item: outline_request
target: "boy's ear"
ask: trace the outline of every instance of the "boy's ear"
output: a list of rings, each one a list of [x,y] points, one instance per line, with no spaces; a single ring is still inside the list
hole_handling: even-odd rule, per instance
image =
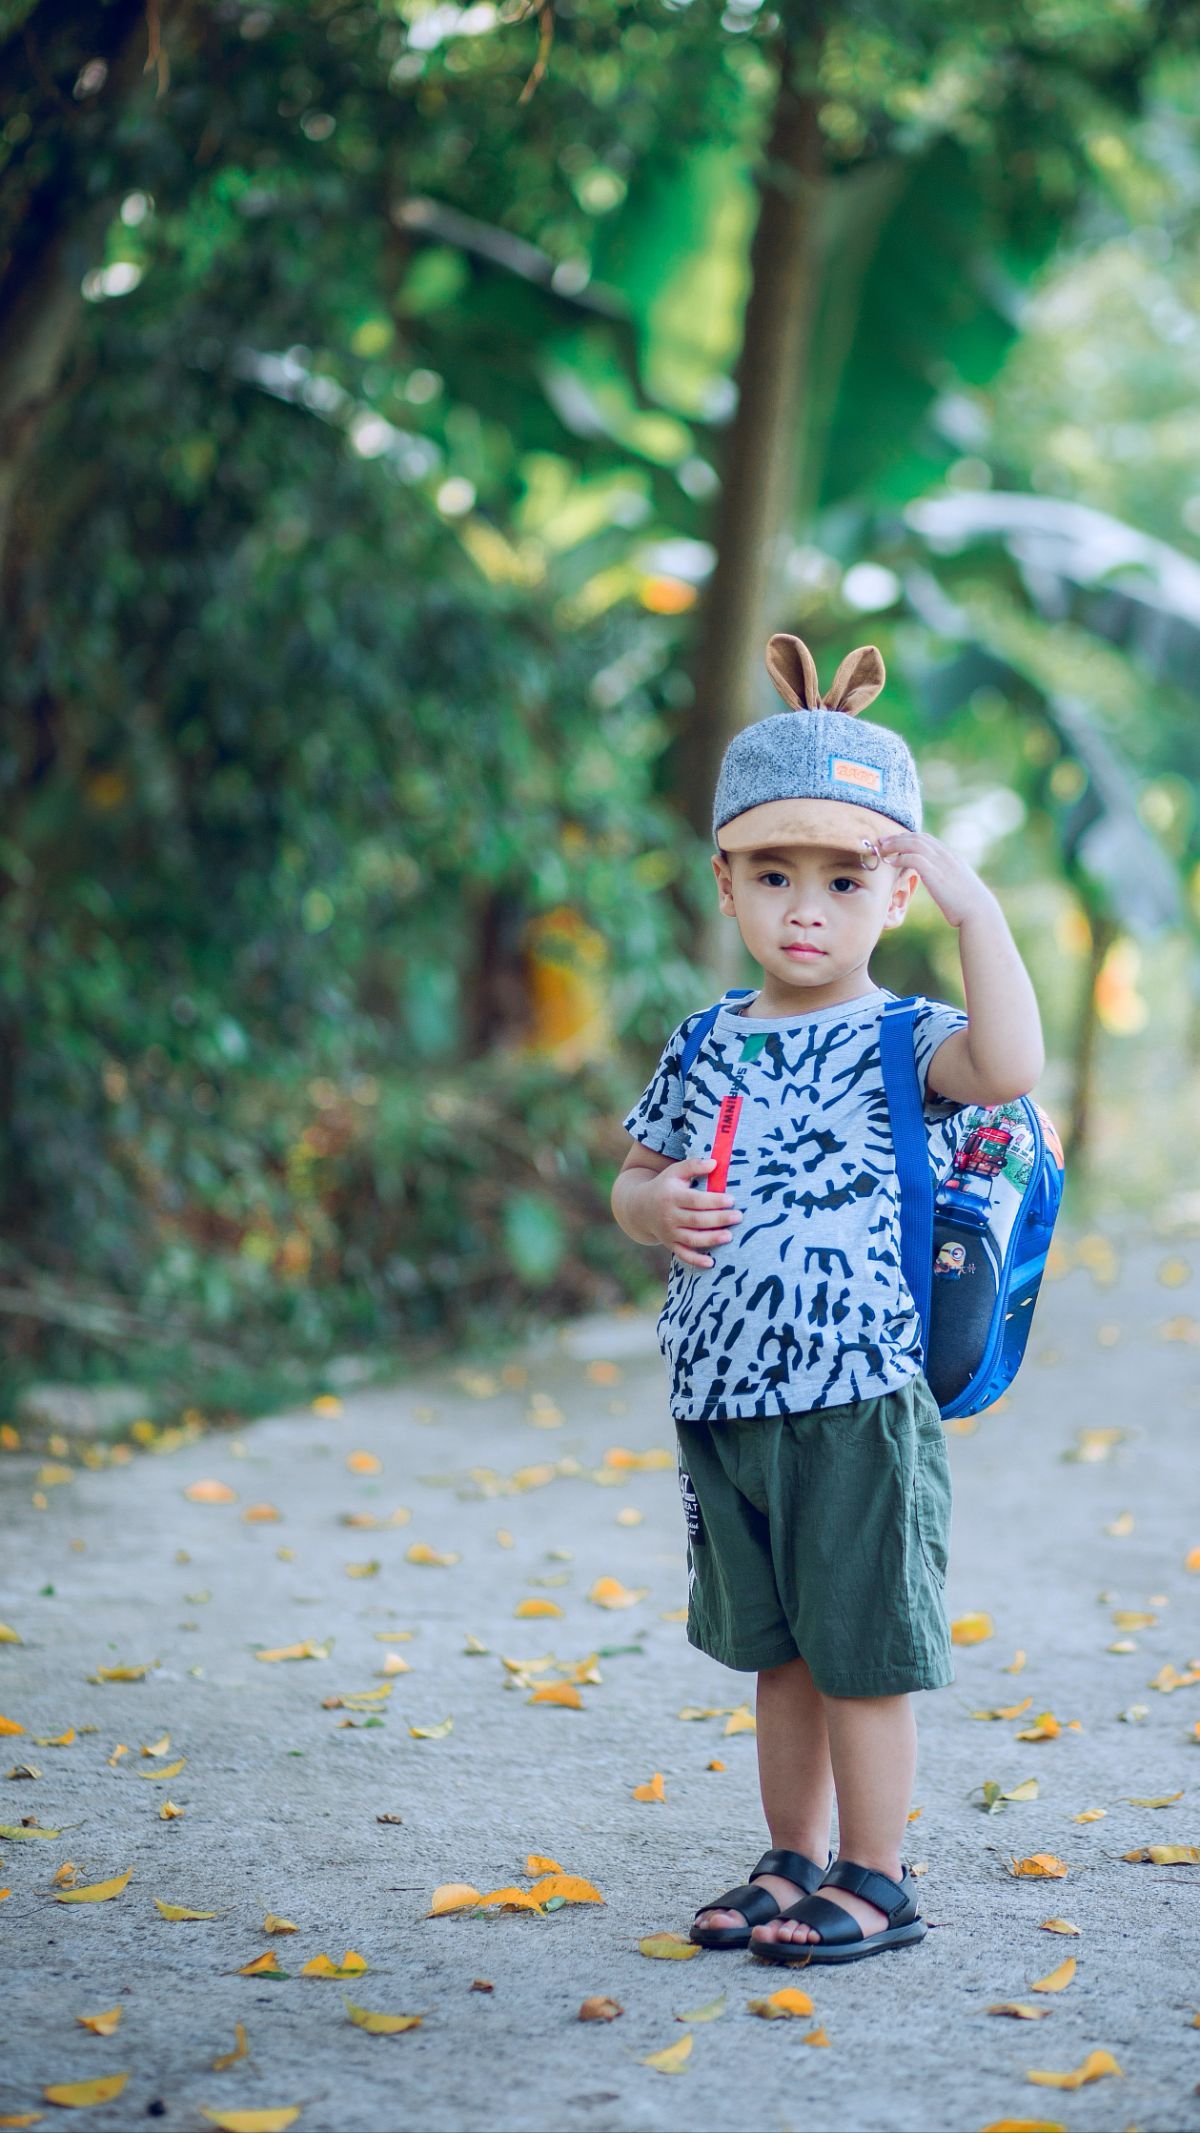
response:
[[[821,698],[815,663],[806,644],[797,636],[777,632],[769,640],[765,655],[767,668],[776,689],[792,709],[815,709],[820,707]]]
[[[872,702],[884,686],[886,672],[882,656],[875,646],[863,646],[849,653],[839,665],[830,688],[823,699],[825,707],[841,711],[850,716],[856,716]]]

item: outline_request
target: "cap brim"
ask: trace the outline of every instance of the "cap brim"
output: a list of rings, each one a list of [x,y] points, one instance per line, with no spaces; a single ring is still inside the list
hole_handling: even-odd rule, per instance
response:
[[[718,831],[718,846],[727,852],[777,848],[790,845],[820,845],[847,850],[857,849],[865,838],[874,841],[902,827],[899,823],[875,810],[836,800],[785,799],[758,804],[732,819]]]

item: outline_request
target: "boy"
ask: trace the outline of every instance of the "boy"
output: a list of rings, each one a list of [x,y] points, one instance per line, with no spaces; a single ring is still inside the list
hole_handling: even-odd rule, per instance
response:
[[[785,1963],[844,1962],[916,1942],[926,1931],[901,1854],[917,1754],[910,1692],[953,1680],[944,1597],[951,1486],[938,1408],[920,1365],[920,1320],[901,1271],[896,1172],[879,1058],[879,1020],[889,993],[870,979],[868,959],[881,933],[901,924],[919,881],[958,934],[967,1011],[923,1000],[913,1028],[933,1173],[949,1167],[960,1111],[1026,1095],[1045,1065],[1036,997],[997,900],[965,861],[925,833],[916,764],[901,737],[857,717],[884,685],[883,661],[873,646],[849,654],[822,699],[812,657],[797,637],[773,636],[766,663],[789,709],[743,729],[725,751],[714,803],[715,872],[721,911],[733,917],[764,981],[754,1000],[721,1010],[681,1089],[679,1058],[694,1018],[680,1024],[625,1126],[635,1141],[613,1186],[613,1215],[636,1242],[665,1244],[673,1254],[658,1335],[669,1367],[688,1535],[689,1641],[732,1668],[756,1671],[759,1784],[772,1847],[743,1883],[697,1911],[691,1939]],[[725,1191],[706,1190],[717,1109],[736,1079],[742,1097]],[[831,1811],[836,1795],[840,1853],[826,1865]]]

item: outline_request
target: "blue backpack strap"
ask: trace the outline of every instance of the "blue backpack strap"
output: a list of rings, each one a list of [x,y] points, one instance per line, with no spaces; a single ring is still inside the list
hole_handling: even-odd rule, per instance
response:
[[[928,1356],[932,1279],[934,1192],[913,1041],[913,1027],[918,1000],[916,996],[885,1002],[880,1025],[881,1066],[891,1122],[900,1192],[901,1260],[903,1274],[918,1311],[921,1325],[923,1360]]]
[[[737,1000],[752,997],[752,987],[728,990],[700,1019],[689,1035],[681,1055],[679,1066],[681,1085],[686,1083],[687,1075],[718,1015],[723,1007]]]

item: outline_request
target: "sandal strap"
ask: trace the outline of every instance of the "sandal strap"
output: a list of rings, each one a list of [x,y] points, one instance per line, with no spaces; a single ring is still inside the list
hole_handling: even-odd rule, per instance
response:
[[[863,1940],[864,1936],[858,1923],[845,1908],[817,1894],[809,1894],[782,1912],[783,1920],[805,1923],[818,1931],[821,1945],[842,1945]]]
[[[806,1892],[814,1892],[826,1876],[826,1867],[806,1856],[784,1849],[773,1849],[765,1853],[753,1869],[750,1877],[753,1881],[764,1875],[772,1875],[787,1879]]]
[[[732,1910],[744,1917],[749,1925],[764,1924],[779,1916],[780,1907],[776,1899],[764,1887],[742,1884],[703,1904],[695,1914],[697,1920],[703,1912],[715,1910]]]
[[[883,1912],[891,1925],[908,1924],[918,1916],[917,1907],[906,1871],[903,1881],[898,1882],[880,1872],[844,1859],[835,1862],[822,1877],[823,1885],[842,1888],[870,1903]]]

